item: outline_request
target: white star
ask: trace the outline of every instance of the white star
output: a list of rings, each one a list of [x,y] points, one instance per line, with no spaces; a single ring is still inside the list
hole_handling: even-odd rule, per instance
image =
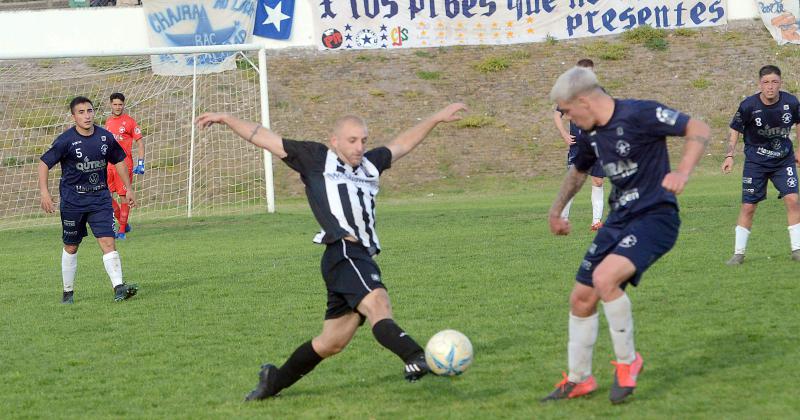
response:
[[[264,7],[267,14],[267,18],[265,20],[262,25],[272,24],[278,32],[280,30],[280,26],[283,20],[290,19],[290,16],[283,14],[281,10],[281,3],[283,2],[278,2],[274,8],[270,8],[265,2]]]

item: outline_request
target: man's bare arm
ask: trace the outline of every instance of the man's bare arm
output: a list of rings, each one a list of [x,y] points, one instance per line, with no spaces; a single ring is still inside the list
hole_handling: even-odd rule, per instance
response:
[[[574,166],[571,166],[563,182],[560,190],[549,211],[549,217],[554,218],[558,218],[566,205],[577,193],[582,187],[589,174],[576,170]]]
[[[260,148],[265,149],[277,157],[281,159],[288,156],[283,147],[282,137],[264,127],[260,124],[243,120],[229,114],[221,113],[205,113],[196,119],[196,124],[201,128],[206,128],[216,124],[223,124],[229,127],[238,135],[245,140]]]

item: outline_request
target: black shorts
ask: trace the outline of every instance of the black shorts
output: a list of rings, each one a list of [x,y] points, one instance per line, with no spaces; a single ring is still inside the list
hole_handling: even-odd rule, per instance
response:
[[[321,265],[321,272],[326,284],[328,298],[325,319],[334,319],[346,315],[351,312],[357,312],[356,308],[364,297],[372,291],[378,288],[385,288],[381,281],[381,273],[379,267],[367,250],[360,244],[350,242],[342,239],[334,243],[328,244],[322,258]],[[362,314],[362,323],[364,318]]]

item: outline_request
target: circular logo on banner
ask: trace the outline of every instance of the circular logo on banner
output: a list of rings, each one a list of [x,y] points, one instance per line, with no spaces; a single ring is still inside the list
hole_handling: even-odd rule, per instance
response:
[[[372,48],[377,46],[378,42],[378,38],[376,34],[372,30],[368,29],[362,29],[357,33],[356,38],[356,42],[359,47],[366,48]]]
[[[341,32],[333,28],[323,31],[321,40],[324,46],[329,49],[336,49],[340,47],[343,42],[343,38]]]

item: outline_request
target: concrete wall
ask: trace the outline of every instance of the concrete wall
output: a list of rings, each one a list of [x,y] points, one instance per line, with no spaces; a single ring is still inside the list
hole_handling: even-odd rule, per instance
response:
[[[9,57],[15,54],[43,54],[60,51],[98,52],[98,45],[104,51],[113,51],[121,49],[147,48],[148,44],[143,9],[139,7],[107,7],[103,8],[57,9],[36,11],[0,12],[0,57]],[[311,21],[313,0],[297,0],[292,37],[286,41],[276,41],[254,36],[254,41],[275,49],[290,47],[314,45],[313,25],[298,23]],[[729,20],[754,18],[758,16],[754,0],[728,0]]]

